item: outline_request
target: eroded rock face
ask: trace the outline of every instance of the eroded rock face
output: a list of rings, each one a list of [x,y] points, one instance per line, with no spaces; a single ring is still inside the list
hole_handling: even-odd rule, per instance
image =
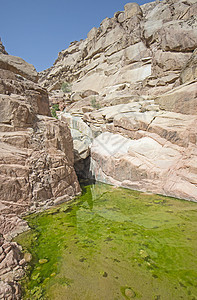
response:
[[[1,238],[0,245],[0,299],[20,299],[20,289],[17,282],[24,274],[25,261],[21,255],[20,250],[16,244],[9,241],[17,234],[28,229],[27,223],[21,219],[21,216],[28,213],[42,210],[59,203],[70,200],[76,195],[80,193],[80,188],[74,167],[73,141],[67,124],[50,117],[49,101],[47,91],[37,84],[37,74],[34,67],[19,58],[4,54],[0,54],[0,72],[1,76],[0,85],[0,234]]]
[[[16,300],[21,299],[21,290],[19,285],[17,282],[25,273],[24,268],[26,263],[22,256],[21,252],[18,245],[16,243],[12,242],[7,242],[1,235],[0,242],[0,298],[8,300],[8,299],[12,300]]]
[[[75,173],[73,167],[72,139],[67,125],[51,118],[38,116],[33,128],[22,131],[5,132],[1,133],[1,141],[0,145],[1,151],[1,155],[0,159],[1,165],[1,193],[0,191],[1,202],[19,213],[23,212],[26,206],[27,211],[41,207],[44,205],[50,206],[59,201],[68,200],[73,197],[76,193],[80,191]]]
[[[120,186],[143,191],[147,191],[190,200],[197,201],[197,165],[194,164],[197,159],[197,154],[196,139],[197,133],[195,128],[195,124],[197,120],[196,116],[184,116],[180,114],[168,112],[163,113],[159,112],[149,112],[143,113],[130,111],[130,112],[121,113],[114,115],[113,124],[106,125],[107,131],[98,136],[93,142],[91,149],[91,174],[96,180]]]
[[[197,50],[196,48],[189,60],[186,64],[182,70],[180,77],[181,83],[183,84],[187,82],[194,81],[196,81],[197,79]]]
[[[91,143],[92,143],[94,136],[92,131],[90,127],[83,121],[81,117],[72,116],[70,113],[66,113],[64,112],[59,115],[59,119],[64,122],[68,123],[71,130],[72,140],[73,138],[74,160],[74,165],[77,175],[81,178],[86,178],[88,177],[89,165],[90,160],[89,159]]]
[[[170,91],[169,91],[162,95],[157,97],[155,100],[156,103],[159,104],[160,109],[168,111],[172,111],[181,113],[183,112],[186,114],[197,114],[197,82],[192,81],[194,82],[190,82],[187,84],[182,85]]]
[[[73,144],[69,129],[66,123],[63,123],[47,116],[37,115],[38,108],[35,103],[32,107],[27,98],[16,95],[9,96],[4,95],[0,96],[1,118],[0,129],[1,127],[0,158],[1,169],[0,174],[0,196],[1,204],[5,205],[10,212],[20,214],[31,210],[35,210],[39,207],[52,205],[56,203],[70,199],[80,191],[79,186],[73,166]]]
[[[99,28],[94,28],[87,34],[87,39],[72,43],[69,48],[60,52],[54,66],[40,74],[40,83],[51,91],[51,99],[57,94],[62,82],[67,81],[72,83],[72,92],[61,98],[61,104],[70,115],[72,122],[76,117],[82,119],[90,128],[94,139],[91,148],[92,163],[90,175],[101,181],[133,188],[155,192],[196,201],[197,197],[196,188],[196,166],[191,168],[192,161],[196,160],[196,135],[197,95],[196,60],[197,36],[197,6],[195,0],[184,1],[180,0],[165,0],[145,4],[140,6],[134,3],[125,4],[124,11],[115,12],[113,19],[106,18],[102,21]],[[87,89],[94,91],[96,95],[81,97]],[[77,141],[76,148],[82,143]],[[83,140],[85,134],[79,137]],[[110,149],[115,149],[113,154]]]
[[[38,80],[38,76],[36,71],[33,65],[31,65],[25,62],[22,58],[9,55],[1,54],[0,55],[0,69],[7,70],[19,75],[23,76],[25,78],[30,80],[34,82],[37,82]]]
[[[83,119],[86,124],[85,129],[80,126],[81,118],[70,114],[63,113],[60,115],[63,121],[66,117],[69,119],[70,126],[75,128],[73,138],[75,139],[79,138],[81,144],[87,135],[93,138],[93,142],[89,146],[91,153],[89,174],[84,166],[83,173],[92,178],[104,182],[129,188],[157,193],[197,201],[197,182],[195,161],[197,161],[197,138],[196,124],[197,120],[196,115],[189,115],[167,111],[160,110],[153,100],[145,100],[139,97],[127,104],[121,104],[114,106],[106,107],[84,113]],[[178,101],[182,97],[177,97],[177,104],[181,104]],[[187,90],[192,92],[192,89],[187,86]],[[91,134],[87,129],[88,124]]]
[[[103,105],[115,105],[121,103],[128,103],[130,95],[139,96],[147,96],[151,97],[160,96],[181,84],[192,80],[196,80],[195,71],[195,50],[197,46],[197,17],[196,19],[197,7],[195,1],[186,1],[177,0],[175,1],[157,1],[140,6],[135,3],[130,3],[126,4],[123,11],[115,13],[112,19],[107,18],[103,20],[99,28],[94,28],[87,34],[87,39],[71,43],[69,48],[60,52],[54,66],[47,70],[40,73],[40,83],[51,91],[61,87],[61,83],[65,81],[72,82],[72,88],[73,92],[81,93],[82,91],[90,89],[98,92],[100,97],[99,102]],[[182,113],[188,113],[187,106],[182,105]],[[180,112],[179,107],[173,106],[173,111]],[[121,96],[119,88],[124,85]],[[197,113],[193,108],[193,114]],[[66,99],[64,103],[69,103]]]

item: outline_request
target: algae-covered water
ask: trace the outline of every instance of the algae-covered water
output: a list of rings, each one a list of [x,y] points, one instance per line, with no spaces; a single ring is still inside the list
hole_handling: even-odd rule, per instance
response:
[[[137,299],[154,300],[197,299],[197,203],[123,189],[98,183],[83,187],[83,194],[71,203],[62,205],[37,215],[32,215],[27,218],[32,230],[22,234],[15,239],[23,246],[25,252],[31,253],[33,257],[26,277],[23,281],[23,299],[72,300],[102,300]]]

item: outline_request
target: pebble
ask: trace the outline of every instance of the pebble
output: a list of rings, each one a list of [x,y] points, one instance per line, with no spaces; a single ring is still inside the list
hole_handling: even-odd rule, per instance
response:
[[[48,262],[48,260],[46,259],[40,259],[39,262],[40,264],[44,264]]]
[[[135,298],[136,296],[135,292],[130,288],[126,288],[125,291],[125,296],[129,298]]]

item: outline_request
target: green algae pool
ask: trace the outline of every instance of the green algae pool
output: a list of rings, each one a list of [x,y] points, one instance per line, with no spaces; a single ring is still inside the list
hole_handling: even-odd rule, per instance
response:
[[[43,213],[28,216],[27,219],[32,230],[22,234],[15,239],[23,247],[24,252],[31,253],[33,258],[28,269],[26,278],[22,281],[23,291],[23,299],[72,300],[89,300],[150,299],[156,300],[197,299],[197,242],[196,238],[197,226],[197,203],[190,202],[162,196],[143,193],[97,183],[97,184],[84,186],[82,195],[70,203],[64,204]]]

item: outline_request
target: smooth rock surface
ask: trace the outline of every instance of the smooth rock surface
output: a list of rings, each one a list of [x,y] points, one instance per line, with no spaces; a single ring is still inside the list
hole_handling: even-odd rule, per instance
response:
[[[189,153],[183,148],[166,141],[158,136],[154,135],[154,137],[143,137],[137,140],[131,140],[120,135],[107,132],[105,132],[95,139],[91,148],[91,171],[96,180],[111,184],[129,188],[172,196],[197,201],[197,179],[196,170],[190,174],[188,167],[192,161],[191,154],[192,152],[193,160],[197,152],[193,144],[189,148]]]
[[[180,78],[182,84],[183,82],[183,84],[187,82],[197,80],[197,48],[193,53],[186,65],[184,67],[181,73]]]
[[[33,65],[29,64],[19,57],[8,55],[0,54],[0,69],[11,71],[22,76],[27,79],[32,80],[30,81],[37,82],[38,80],[38,76],[36,71]]]
[[[197,114],[197,82],[193,81],[180,86],[173,90],[163,94],[163,95],[157,97],[155,101],[159,105],[160,109],[168,111],[170,111],[187,114]]]

